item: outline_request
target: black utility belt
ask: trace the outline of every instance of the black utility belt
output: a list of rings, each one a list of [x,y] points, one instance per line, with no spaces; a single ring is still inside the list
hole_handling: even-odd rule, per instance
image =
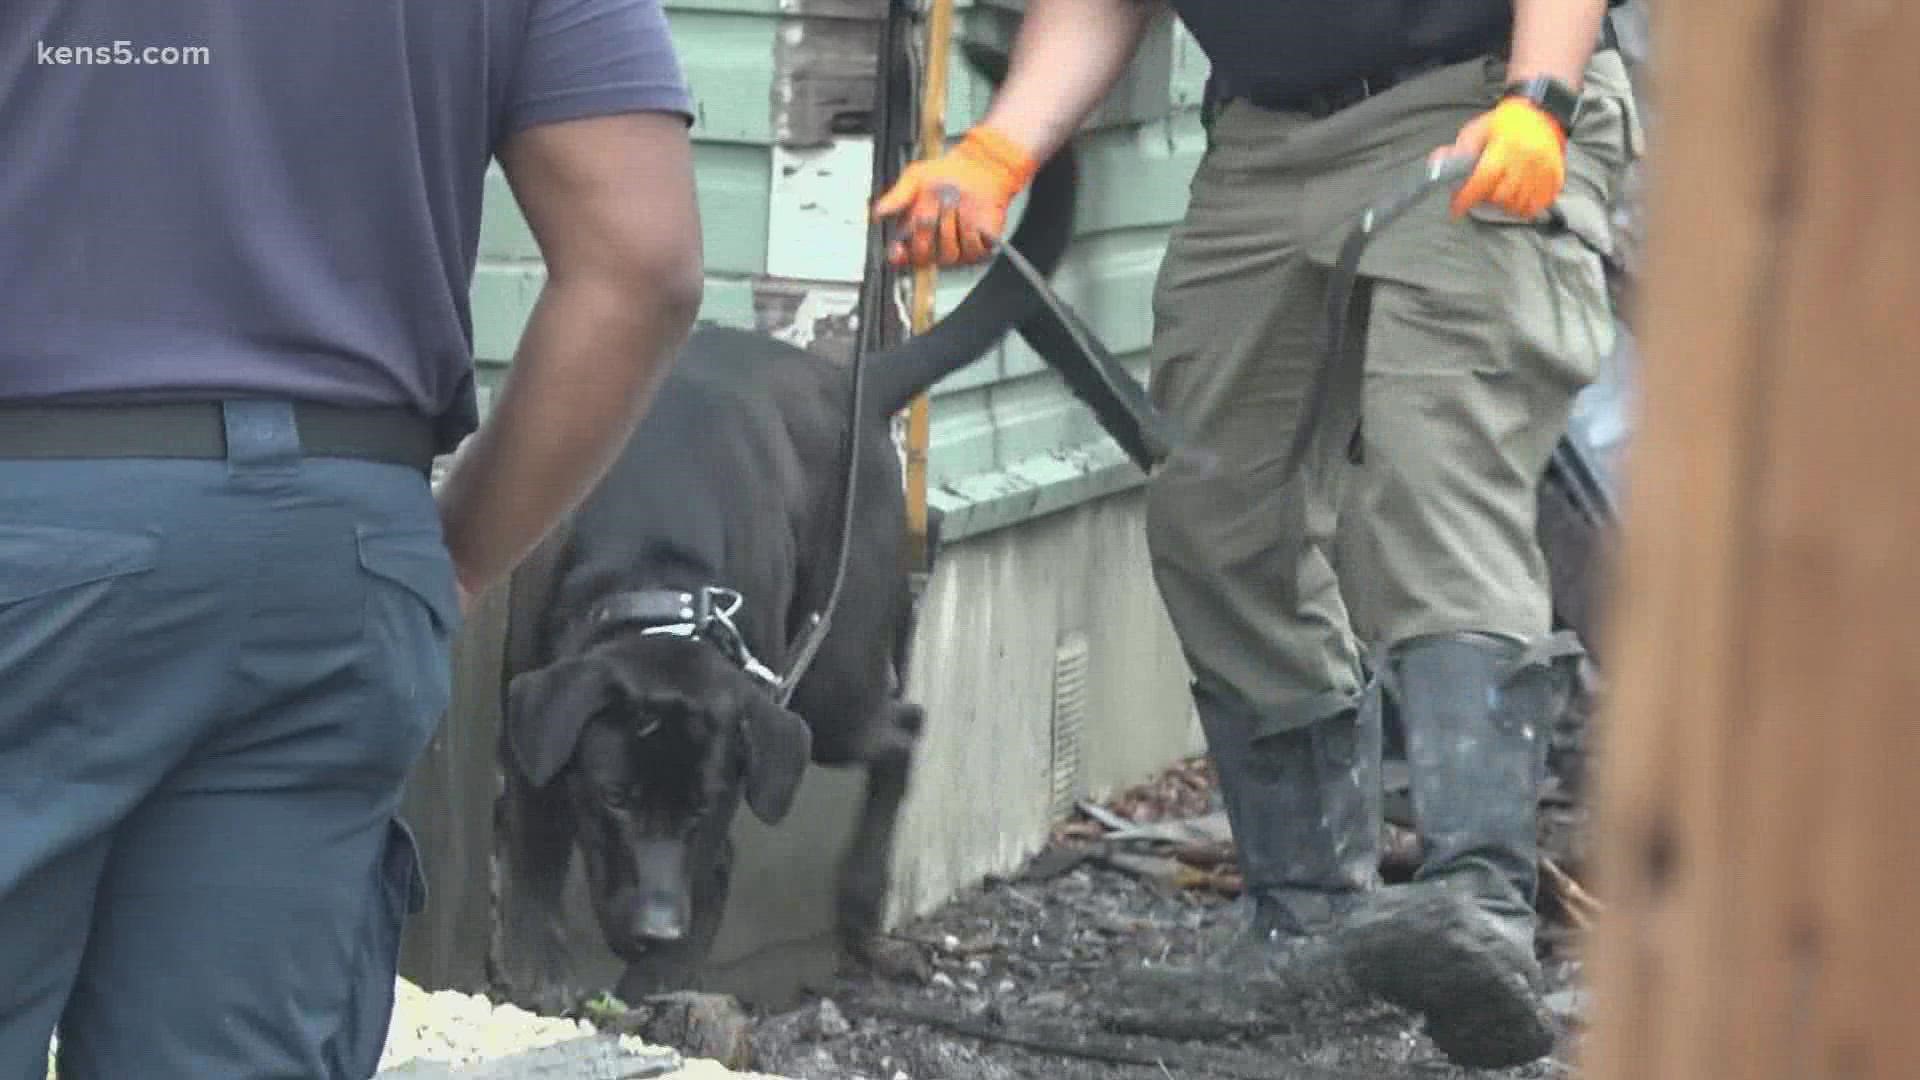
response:
[[[0,402],[0,459],[223,458],[227,457],[226,416],[220,402],[89,403],[38,403]],[[352,458],[403,465],[430,475],[436,447],[434,424],[417,412],[402,408],[360,408],[297,402],[292,409],[304,456]]]
[[[1281,96],[1256,92],[1243,95],[1252,105],[1272,111],[1300,112],[1322,119],[1436,69],[1477,58],[1473,55],[1444,59],[1438,58],[1407,65],[1373,76],[1351,80],[1304,94]],[[1619,40],[1610,16],[1602,20],[1602,33],[1595,55],[1619,49]],[[1499,51],[1492,50],[1482,55],[1489,57],[1500,55]]]

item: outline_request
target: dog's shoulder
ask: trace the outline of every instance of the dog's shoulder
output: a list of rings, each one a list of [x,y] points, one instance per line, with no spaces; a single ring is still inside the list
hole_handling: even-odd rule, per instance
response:
[[[702,324],[691,334],[676,366],[674,404],[665,406],[713,417],[723,413],[758,427],[764,437],[781,430],[802,458],[814,457],[817,446],[837,447],[848,416],[851,367],[766,333],[715,324]]]
[[[697,324],[682,349],[676,369],[695,380],[702,382],[719,382],[746,387],[813,377],[834,370],[832,362],[816,353],[763,332],[714,323]]]

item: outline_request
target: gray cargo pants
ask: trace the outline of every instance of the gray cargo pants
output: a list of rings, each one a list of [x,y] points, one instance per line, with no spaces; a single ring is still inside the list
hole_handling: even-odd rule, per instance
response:
[[[1477,630],[1535,642],[1551,630],[1547,575],[1534,530],[1537,486],[1578,392],[1595,378],[1613,334],[1600,251],[1610,249],[1607,209],[1642,135],[1619,55],[1603,52],[1589,66],[1584,111],[1570,144],[1567,186],[1557,205],[1571,229],[1557,233],[1486,211],[1456,222],[1438,193],[1374,239],[1360,267],[1372,290],[1365,336],[1365,462],[1339,481],[1337,541],[1322,551],[1284,527],[1286,500],[1301,497],[1300,480],[1281,486],[1279,471],[1313,372],[1328,274],[1344,235],[1361,213],[1496,100],[1505,81],[1504,63],[1490,59],[1440,68],[1321,120],[1230,101],[1214,119],[1207,151],[1191,183],[1189,214],[1173,233],[1157,282],[1151,395],[1202,453],[1177,456],[1150,481],[1147,528],[1156,581],[1196,679],[1244,698],[1271,731],[1302,727],[1346,708],[1360,689],[1362,651],[1433,633]]]
[[[229,405],[227,460],[0,460],[0,936],[0,1078],[42,1078],[51,1034],[58,1024],[67,1080],[363,1080],[373,1073],[387,1033],[402,921],[425,900],[415,852],[397,813],[403,782],[450,700],[450,643],[459,619],[453,575],[426,477],[403,466],[298,456],[292,411],[282,403]]]

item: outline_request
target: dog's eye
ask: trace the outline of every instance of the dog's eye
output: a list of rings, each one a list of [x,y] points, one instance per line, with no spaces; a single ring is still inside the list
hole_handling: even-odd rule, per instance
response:
[[[631,793],[624,787],[609,786],[603,785],[596,788],[596,793],[601,802],[606,806],[613,809],[626,809],[632,802]]]

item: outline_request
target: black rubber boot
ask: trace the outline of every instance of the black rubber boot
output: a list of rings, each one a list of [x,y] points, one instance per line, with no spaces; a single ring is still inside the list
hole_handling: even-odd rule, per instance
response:
[[[1557,1036],[1550,1013],[1539,996],[1540,970],[1534,951],[1538,791],[1544,778],[1546,735],[1565,698],[1565,667],[1555,662],[1566,639],[1553,639],[1554,649],[1528,649],[1509,639],[1462,633],[1414,639],[1393,652],[1390,677],[1406,736],[1415,823],[1425,858],[1413,884],[1382,891],[1350,918],[1340,941],[1343,959],[1354,982],[1384,999],[1424,1016],[1430,1038],[1457,1065],[1505,1069],[1551,1054]]]
[[[1328,698],[1295,717],[1265,717],[1229,692],[1211,689],[1204,682],[1194,684],[1195,700],[1212,759],[1218,773],[1246,890],[1252,902],[1252,929],[1259,938],[1280,943],[1324,934],[1336,926],[1341,916],[1378,884],[1381,834],[1380,715],[1378,687],[1354,701]]]

